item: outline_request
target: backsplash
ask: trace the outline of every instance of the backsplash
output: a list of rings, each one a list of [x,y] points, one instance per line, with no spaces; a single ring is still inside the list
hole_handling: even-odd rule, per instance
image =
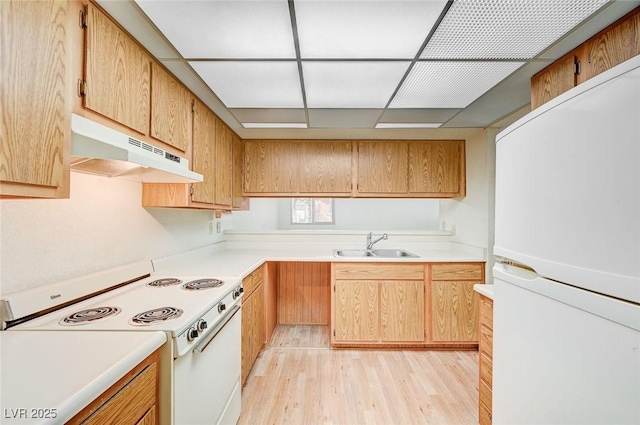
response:
[[[81,275],[129,263],[156,258],[211,244],[222,240],[223,234],[218,234],[213,225],[213,234],[209,233],[209,223],[214,220],[213,212],[187,210],[152,208],[146,209],[141,206],[142,184],[120,179],[101,177],[71,172],[71,199],[47,200],[1,200],[0,208],[0,295],[21,291]]]

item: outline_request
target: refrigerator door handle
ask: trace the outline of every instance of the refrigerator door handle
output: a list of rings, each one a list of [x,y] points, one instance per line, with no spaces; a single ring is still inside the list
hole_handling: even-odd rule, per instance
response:
[[[511,264],[498,263],[494,265],[493,270],[494,277],[500,278],[516,284],[525,288],[531,285],[541,277],[534,271],[530,269]]]

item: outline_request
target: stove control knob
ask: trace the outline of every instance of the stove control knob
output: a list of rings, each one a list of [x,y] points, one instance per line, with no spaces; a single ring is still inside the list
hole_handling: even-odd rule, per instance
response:
[[[242,294],[244,293],[244,290],[242,286],[240,286],[238,290],[239,293]]]
[[[224,303],[220,303],[219,305],[218,303],[218,312],[221,313],[226,310],[226,305]]]
[[[196,327],[199,332],[203,332],[206,328],[207,330],[208,325],[206,321],[202,319],[200,319],[197,323]]]
[[[240,289],[235,289],[232,295],[232,296],[234,300],[240,297],[241,294]]]
[[[199,336],[199,332],[198,331],[195,327],[191,327],[187,332],[187,341],[192,341]]]

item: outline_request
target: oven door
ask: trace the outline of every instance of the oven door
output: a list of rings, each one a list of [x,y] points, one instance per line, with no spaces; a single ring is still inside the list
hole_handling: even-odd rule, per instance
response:
[[[235,305],[229,312],[192,350],[174,361],[174,423],[181,425],[192,425],[212,424],[235,425],[240,415],[241,401],[240,375],[241,371],[241,305]]]

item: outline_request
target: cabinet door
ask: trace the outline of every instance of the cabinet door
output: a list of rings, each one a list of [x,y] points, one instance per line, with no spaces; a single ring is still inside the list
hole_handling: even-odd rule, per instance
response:
[[[232,134],[233,146],[233,168],[232,175],[233,173],[232,192],[232,207],[235,209],[249,209],[249,200],[243,195],[243,170],[244,148],[243,141],[234,133]]]
[[[191,120],[192,96],[190,92],[170,74],[156,63],[152,63],[151,94],[151,136],[183,152],[187,152],[189,137],[189,129]]]
[[[298,186],[298,142],[247,140],[245,144],[245,159],[244,163],[245,181],[245,193],[273,194],[290,193],[296,193]]]
[[[299,192],[304,193],[350,193],[352,186],[352,143],[341,141],[324,141],[320,142],[310,141],[305,141],[300,144],[300,183]]]
[[[358,192],[362,193],[389,194],[406,194],[408,191],[408,145],[404,142],[358,142]]]
[[[430,141],[426,142],[409,142],[409,192],[415,193],[446,194],[460,196],[464,195],[464,141]]]
[[[63,1],[0,1],[2,47],[0,47],[0,109],[2,116],[0,127],[0,169],[1,195],[56,198],[69,196],[69,126],[68,100],[69,43],[67,38],[68,30],[68,3]]]
[[[472,287],[478,281],[433,281],[431,294],[432,302],[432,327],[433,341],[450,342],[473,342],[478,341],[478,297]]]
[[[252,315],[252,326],[251,333],[252,337],[251,360],[252,367],[259,354],[265,341],[265,320],[264,297],[264,285],[260,284],[256,289],[252,297],[254,299],[252,307],[253,308]]]
[[[380,283],[380,340],[388,342],[399,342],[404,341],[419,342],[425,340],[424,317],[424,281],[385,281]]]
[[[254,300],[253,293],[243,300],[242,308],[241,335],[241,382],[243,386],[245,383],[253,365],[253,339],[252,335],[253,315],[253,308]]]
[[[148,135],[150,122],[150,75],[151,61],[148,55],[131,38],[103,13],[89,2],[87,10],[87,20],[85,68],[86,92],[83,106],[124,125],[144,135]]]
[[[216,124],[217,130],[215,140],[216,147],[215,168],[215,204],[232,207],[232,180],[233,158],[232,154],[233,146],[232,132],[230,128],[220,120],[218,118]]]
[[[215,173],[213,165],[213,158],[215,150],[216,119],[213,113],[205,105],[197,100],[194,106],[193,133],[193,141],[192,170],[204,176],[203,182],[192,184],[193,191],[191,197],[192,201],[213,204],[214,200],[214,187]]]
[[[579,57],[576,49],[558,60],[534,75],[531,79],[531,109],[535,109],[543,104],[574,87],[577,83],[577,76],[575,70],[576,66],[575,64]]]
[[[377,342],[379,338],[378,321],[379,312],[378,299],[378,281],[335,281],[335,304],[334,309],[335,341],[366,341]]]

